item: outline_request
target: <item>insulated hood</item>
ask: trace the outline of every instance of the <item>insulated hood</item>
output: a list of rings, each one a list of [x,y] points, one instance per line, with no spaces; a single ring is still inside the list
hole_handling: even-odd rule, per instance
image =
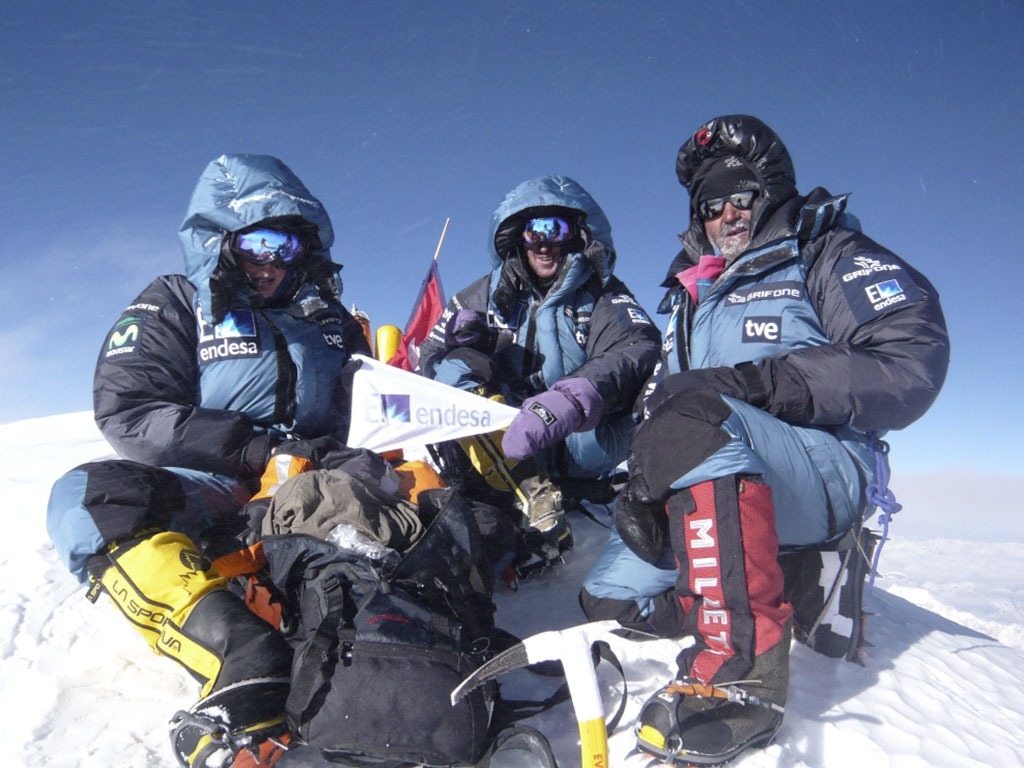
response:
[[[697,254],[710,252],[701,221],[696,211],[700,187],[717,159],[731,156],[738,158],[755,177],[761,192],[753,207],[751,219],[751,240],[755,239],[761,227],[781,205],[797,195],[795,170],[787,149],[775,132],[758,118],[748,115],[727,115],[715,118],[698,128],[678,151],[676,163],[677,178],[690,194],[690,227],[683,237],[684,244]]]
[[[329,264],[329,249],[333,242],[332,224],[322,204],[283,162],[269,155],[235,154],[221,156],[208,164],[196,185],[184,220],[179,229],[179,237],[183,248],[186,276],[197,289],[201,306],[211,311],[214,317],[220,313],[212,309],[211,284],[218,267],[224,235],[267,219],[296,215],[317,228],[321,248],[312,253],[310,259]]]
[[[590,265],[604,283],[612,274],[616,257],[611,232],[611,226],[605,214],[587,191],[575,180],[566,176],[550,175],[524,181],[509,192],[493,213],[488,240],[488,252],[493,268],[499,268],[509,255],[516,252],[522,228],[528,218],[541,213],[554,213],[550,211],[535,211],[531,209],[562,208],[577,212],[577,222],[586,227],[592,240],[600,242],[605,248],[592,250],[601,258],[601,263]]]

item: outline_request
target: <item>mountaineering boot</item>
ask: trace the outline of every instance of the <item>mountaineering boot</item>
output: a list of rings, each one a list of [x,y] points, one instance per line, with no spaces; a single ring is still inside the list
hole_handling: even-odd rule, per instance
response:
[[[503,430],[492,433],[457,439],[457,443],[464,452],[473,468],[499,496],[509,504],[520,514],[523,525],[541,532],[548,531],[556,526],[564,514],[562,495],[560,490],[540,469],[532,458],[519,461],[508,459],[501,450],[501,437]]]
[[[289,688],[289,679],[247,679],[222,688],[197,702],[189,710],[177,712],[170,722],[170,739],[179,764],[188,768],[259,768],[274,765],[286,749],[289,740],[283,707]]]
[[[202,699],[187,712],[179,712],[172,721],[172,746],[181,765],[203,768],[228,766],[243,747],[257,747],[263,738],[285,734],[284,705],[288,692],[292,652],[287,642],[271,625],[251,612],[240,598],[228,590],[216,567],[202,555],[187,536],[170,532],[156,532],[121,545],[115,543],[89,565],[92,575],[156,653],[170,657],[181,665],[200,683]]]
[[[675,589],[683,617],[683,631],[696,641],[677,655],[678,679],[654,695],[646,704],[639,721],[637,748],[673,762],[715,766],[729,761],[749,747],[767,745],[781,724],[788,687],[789,651],[792,634],[792,608],[785,602],[771,489],[755,477],[731,475],[695,484],[670,496],[666,505],[672,551],[680,567]]]
[[[542,532],[528,528],[521,531],[518,537],[516,557],[504,573],[505,583],[512,589],[516,589],[520,583],[548,569],[556,564],[564,562],[564,555],[572,549],[574,542],[571,528],[563,516],[553,527]]]
[[[637,750],[657,756],[662,761],[677,765],[721,765],[733,760],[748,748],[765,747],[771,742],[781,725],[788,691],[790,642],[792,635],[792,621],[787,621],[782,638],[774,647],[757,657],[747,679],[708,685],[689,677],[683,677],[665,686],[649,698],[639,714],[637,730]]]

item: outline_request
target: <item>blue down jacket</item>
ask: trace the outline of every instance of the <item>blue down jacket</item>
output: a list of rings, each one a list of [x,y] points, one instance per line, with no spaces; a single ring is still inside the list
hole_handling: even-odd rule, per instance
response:
[[[587,438],[571,436],[569,475],[590,475],[610,469],[625,458],[635,399],[657,363],[661,335],[623,282],[613,275],[616,258],[609,220],[587,191],[573,179],[562,176],[546,176],[523,182],[508,194],[492,215],[487,248],[492,270],[451,297],[440,320],[420,348],[420,370],[429,377],[447,381],[458,380],[458,373],[444,371],[458,362],[445,358],[445,325],[459,309],[472,309],[487,315],[488,324],[503,339],[496,353],[497,378],[509,403],[515,405],[566,377],[586,377],[596,386],[604,401],[603,422]],[[559,272],[549,286],[538,286],[525,262],[520,239],[525,220],[538,215],[564,215],[572,213],[583,234],[567,247]],[[559,468],[548,466],[557,476]]]
[[[339,374],[352,353],[370,353],[361,327],[341,304],[340,267],[329,260],[334,230],[323,206],[280,160],[265,155],[225,155],[210,163],[199,180],[180,231],[186,275],[163,275],[152,282],[124,311],[108,335],[99,356],[94,381],[94,407],[97,424],[121,457],[152,465],[185,468],[238,476],[245,447],[258,435],[305,438],[332,435],[345,437],[348,405]],[[291,270],[296,274],[288,295],[271,305],[249,287],[229,251],[221,249],[225,235],[260,221],[282,217],[303,220],[317,243],[311,256]]]

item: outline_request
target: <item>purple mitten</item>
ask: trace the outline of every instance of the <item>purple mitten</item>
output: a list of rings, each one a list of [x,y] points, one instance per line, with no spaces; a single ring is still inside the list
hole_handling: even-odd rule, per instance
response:
[[[558,381],[548,390],[524,401],[519,412],[507,429],[502,441],[502,448],[507,458],[518,460],[524,459],[544,448],[563,440],[574,432],[593,429],[599,421],[603,411],[603,399],[593,383],[583,378],[573,378]]]
[[[466,346],[484,350],[490,346],[492,333],[488,326],[486,316],[478,311],[466,309],[461,309],[453,315],[446,325],[445,330],[445,343],[448,348]]]

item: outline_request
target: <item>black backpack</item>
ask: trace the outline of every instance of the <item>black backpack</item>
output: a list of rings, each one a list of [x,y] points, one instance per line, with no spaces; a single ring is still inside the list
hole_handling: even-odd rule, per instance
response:
[[[472,506],[450,488],[421,492],[418,503],[428,529],[420,540],[398,559],[378,563],[346,552],[321,539],[299,534],[264,540],[271,578],[296,612],[290,638],[295,649],[290,693],[286,707],[292,734],[325,764],[395,768],[411,765],[442,766],[475,765],[484,757],[493,739],[491,718],[498,692],[493,683],[481,687],[452,707],[449,693],[492,654],[493,612],[491,566],[484,553]]]

